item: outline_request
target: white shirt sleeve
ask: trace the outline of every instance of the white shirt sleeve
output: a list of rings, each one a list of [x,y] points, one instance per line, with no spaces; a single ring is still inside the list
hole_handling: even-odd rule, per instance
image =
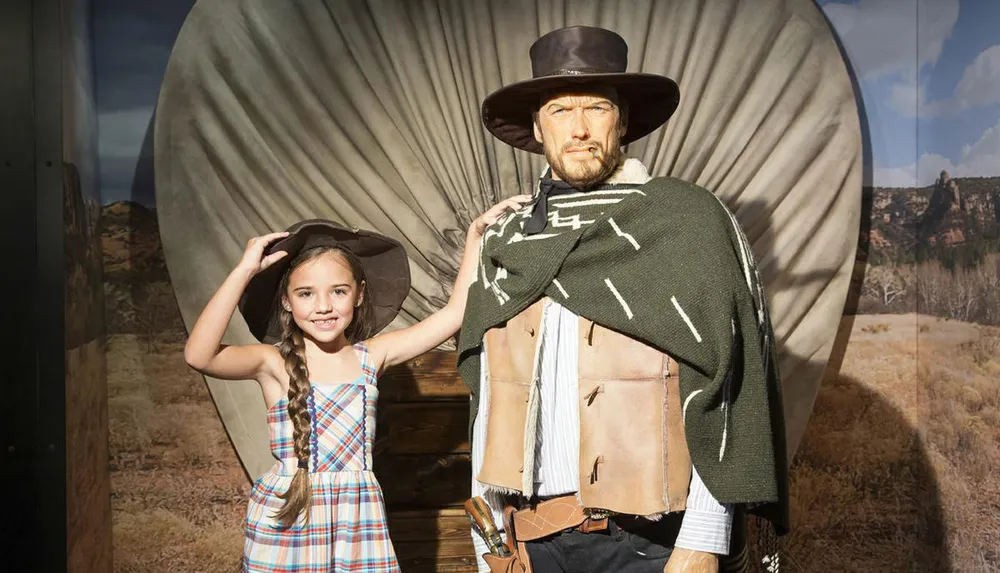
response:
[[[723,555],[728,554],[733,520],[733,505],[719,503],[708,490],[693,465],[692,474],[686,509],[680,531],[675,542],[675,547]]]

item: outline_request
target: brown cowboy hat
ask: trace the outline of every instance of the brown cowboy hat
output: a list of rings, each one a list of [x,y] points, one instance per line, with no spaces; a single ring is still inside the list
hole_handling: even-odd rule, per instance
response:
[[[367,277],[367,294],[373,303],[376,332],[380,331],[394,319],[410,289],[410,274],[406,252],[398,241],[374,232],[348,228],[328,220],[312,219],[299,222],[286,229],[289,235],[267,246],[264,255],[284,250],[289,254],[253,277],[244,292],[239,303],[239,309],[253,335],[262,342],[273,343],[281,339],[278,308],[281,300],[280,283],[291,261],[303,250],[322,245],[336,245],[352,252],[361,260]]]
[[[628,126],[621,143],[625,145],[648,134],[666,122],[676,109],[679,102],[679,90],[675,81],[662,75],[626,72],[628,46],[622,37],[611,31],[597,27],[575,26],[552,31],[535,41],[529,50],[532,66],[533,79],[514,83],[499,89],[488,96],[483,102],[482,113],[484,124],[493,135],[513,147],[540,154],[544,153],[542,145],[534,139],[532,114],[541,105],[540,96],[553,90],[572,89],[594,84],[602,84],[616,88],[620,97],[628,103]]]

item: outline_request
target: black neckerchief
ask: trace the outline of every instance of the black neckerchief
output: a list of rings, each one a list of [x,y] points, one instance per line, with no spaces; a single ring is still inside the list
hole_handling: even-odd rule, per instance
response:
[[[539,192],[531,214],[523,229],[524,235],[533,235],[544,231],[548,223],[548,215],[547,208],[548,198],[560,195],[580,192],[580,190],[574,187],[565,181],[553,179],[547,174],[539,180]]]

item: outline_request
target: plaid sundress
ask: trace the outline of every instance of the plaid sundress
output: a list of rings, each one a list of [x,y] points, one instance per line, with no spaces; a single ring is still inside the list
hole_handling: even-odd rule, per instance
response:
[[[271,451],[277,460],[276,465],[253,484],[248,508],[243,570],[248,573],[285,573],[398,572],[399,568],[388,532],[382,491],[371,469],[378,392],[374,367],[370,364],[367,347],[360,342],[353,347],[361,359],[363,375],[354,382],[334,385],[311,385],[308,406],[311,420],[309,476],[311,483],[310,519],[307,524],[302,515],[292,527],[283,527],[273,517],[285,502],[277,494],[286,492],[297,467],[293,443],[293,425],[288,415],[285,397],[267,412]]]

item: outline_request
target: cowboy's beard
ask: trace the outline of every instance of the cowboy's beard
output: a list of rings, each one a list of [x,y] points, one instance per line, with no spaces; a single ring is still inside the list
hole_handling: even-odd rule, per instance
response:
[[[568,143],[555,150],[553,145],[545,144],[544,149],[546,158],[554,174],[560,179],[581,190],[586,190],[598,185],[606,180],[618,169],[624,158],[618,133],[611,133],[607,148],[596,141],[591,141],[583,143],[575,142]],[[568,158],[564,152],[569,149],[577,149],[587,147],[598,153],[597,157],[591,156],[580,159]]]

